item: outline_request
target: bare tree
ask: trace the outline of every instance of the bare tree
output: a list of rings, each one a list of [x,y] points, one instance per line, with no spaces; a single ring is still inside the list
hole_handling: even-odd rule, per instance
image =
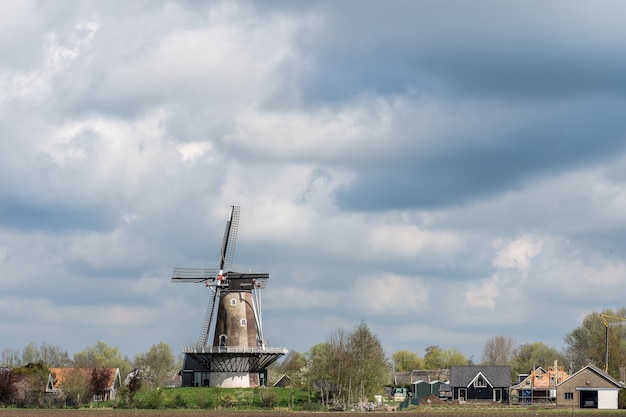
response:
[[[482,354],[482,365],[510,366],[514,360],[517,349],[517,343],[513,337],[500,335],[487,340],[484,346]]]

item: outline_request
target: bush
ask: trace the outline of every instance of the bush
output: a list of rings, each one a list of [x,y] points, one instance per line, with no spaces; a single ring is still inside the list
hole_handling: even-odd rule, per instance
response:
[[[232,394],[228,393],[224,393],[220,395],[219,400],[219,405],[222,407],[227,408],[231,408],[235,406],[237,402],[237,398]]]
[[[140,406],[141,408],[152,409],[158,409],[163,408],[163,390],[159,389],[153,389],[155,390],[148,391],[144,397],[142,402]]]
[[[187,402],[180,393],[177,393],[175,397],[173,402],[174,408],[186,408],[187,406]]]
[[[273,392],[275,391],[266,390],[262,390],[260,391],[260,395],[261,405],[265,408],[274,408],[277,404],[277,395]]]

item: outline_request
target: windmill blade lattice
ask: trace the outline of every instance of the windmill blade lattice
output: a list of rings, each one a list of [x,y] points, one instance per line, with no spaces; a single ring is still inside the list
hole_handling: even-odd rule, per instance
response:
[[[220,257],[218,261],[218,266],[221,271],[226,272],[231,268],[233,262],[240,217],[240,206],[232,206],[231,217],[227,223],[220,253]]]

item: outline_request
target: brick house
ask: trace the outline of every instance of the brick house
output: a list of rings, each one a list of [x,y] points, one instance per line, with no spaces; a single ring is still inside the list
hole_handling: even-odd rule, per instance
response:
[[[619,382],[598,368],[593,365],[586,366],[563,381],[556,386],[556,403],[559,408],[583,408],[614,409],[618,409],[618,395],[620,390],[623,386],[623,382]]]

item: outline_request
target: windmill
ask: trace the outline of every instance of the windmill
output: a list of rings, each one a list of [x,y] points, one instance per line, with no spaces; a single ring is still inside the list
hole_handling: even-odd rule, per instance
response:
[[[182,386],[193,386],[246,387],[262,385],[267,381],[267,367],[287,352],[286,348],[268,348],[263,335],[261,315],[261,290],[265,288],[269,279],[269,273],[243,273],[231,271],[239,224],[240,210],[239,206],[232,206],[230,219],[227,223],[219,255],[217,268],[174,268],[171,282],[182,282],[203,283],[210,290],[207,307],[199,336],[195,346],[182,348],[185,356],[182,374]]]

